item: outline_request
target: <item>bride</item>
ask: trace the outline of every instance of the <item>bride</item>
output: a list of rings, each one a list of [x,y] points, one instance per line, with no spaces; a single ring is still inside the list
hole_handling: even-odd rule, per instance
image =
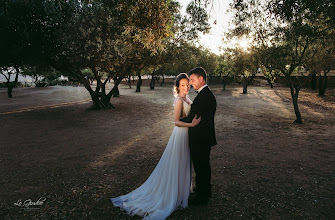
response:
[[[140,187],[129,193],[116,198],[111,198],[112,203],[116,206],[126,211],[128,215],[132,216],[136,215],[144,217],[143,219],[151,219],[155,220],[162,219],[166,219],[174,210],[188,207],[188,200],[191,184],[191,166],[188,133],[188,127],[193,127],[200,123],[200,119],[195,117],[191,123],[187,123],[180,121],[180,117],[184,117],[189,114],[192,102],[188,97],[188,93],[190,89],[188,74],[180,73],[176,79],[174,89],[175,96],[174,107],[174,121],[175,127],[173,130],[164,152],[159,162],[149,177]]]

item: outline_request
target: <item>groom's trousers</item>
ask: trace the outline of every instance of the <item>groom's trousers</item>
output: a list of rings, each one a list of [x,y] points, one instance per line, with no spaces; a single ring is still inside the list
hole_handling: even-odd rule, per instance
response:
[[[190,148],[192,160],[196,176],[196,195],[205,200],[211,197],[211,172],[210,159],[209,161],[210,155],[211,147],[203,146],[194,146]]]

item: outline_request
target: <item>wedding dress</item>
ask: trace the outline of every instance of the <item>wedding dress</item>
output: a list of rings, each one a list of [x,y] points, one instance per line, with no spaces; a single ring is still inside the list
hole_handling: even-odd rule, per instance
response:
[[[116,206],[127,212],[127,214],[131,216],[138,215],[144,217],[143,219],[154,220],[166,219],[174,210],[188,207],[188,200],[191,184],[191,169],[190,154],[188,140],[188,128],[175,126],[173,130],[167,145],[161,158],[154,170],[149,177],[140,187],[129,193],[116,198],[111,198],[112,203]],[[187,116],[189,114],[191,105],[183,100],[183,109]]]

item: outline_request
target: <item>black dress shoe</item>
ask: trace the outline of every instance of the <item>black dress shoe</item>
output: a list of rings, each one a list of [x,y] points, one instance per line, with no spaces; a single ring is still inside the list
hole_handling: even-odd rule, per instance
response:
[[[194,192],[192,193],[190,193],[189,197],[189,201],[192,200],[194,200],[197,196],[198,195]]]
[[[194,197],[196,198],[192,199],[189,199],[189,204],[192,205],[207,205],[209,200],[209,198]]]

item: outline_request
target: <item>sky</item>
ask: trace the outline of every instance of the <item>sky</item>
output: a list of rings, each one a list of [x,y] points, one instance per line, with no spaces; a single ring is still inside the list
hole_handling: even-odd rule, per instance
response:
[[[232,16],[232,14],[227,12],[229,5],[232,1],[230,0],[212,0],[213,4],[206,8],[210,16],[209,23],[212,27],[210,33],[205,35],[201,35],[200,39],[200,43],[204,46],[208,48],[213,52],[217,54],[220,54],[220,49],[219,49],[223,44],[223,33],[227,31],[228,30],[228,26]],[[182,13],[186,13],[186,8],[187,4],[191,2],[193,0],[178,0],[181,4],[183,6],[182,11]],[[216,24],[214,24],[215,22],[216,20]]]

